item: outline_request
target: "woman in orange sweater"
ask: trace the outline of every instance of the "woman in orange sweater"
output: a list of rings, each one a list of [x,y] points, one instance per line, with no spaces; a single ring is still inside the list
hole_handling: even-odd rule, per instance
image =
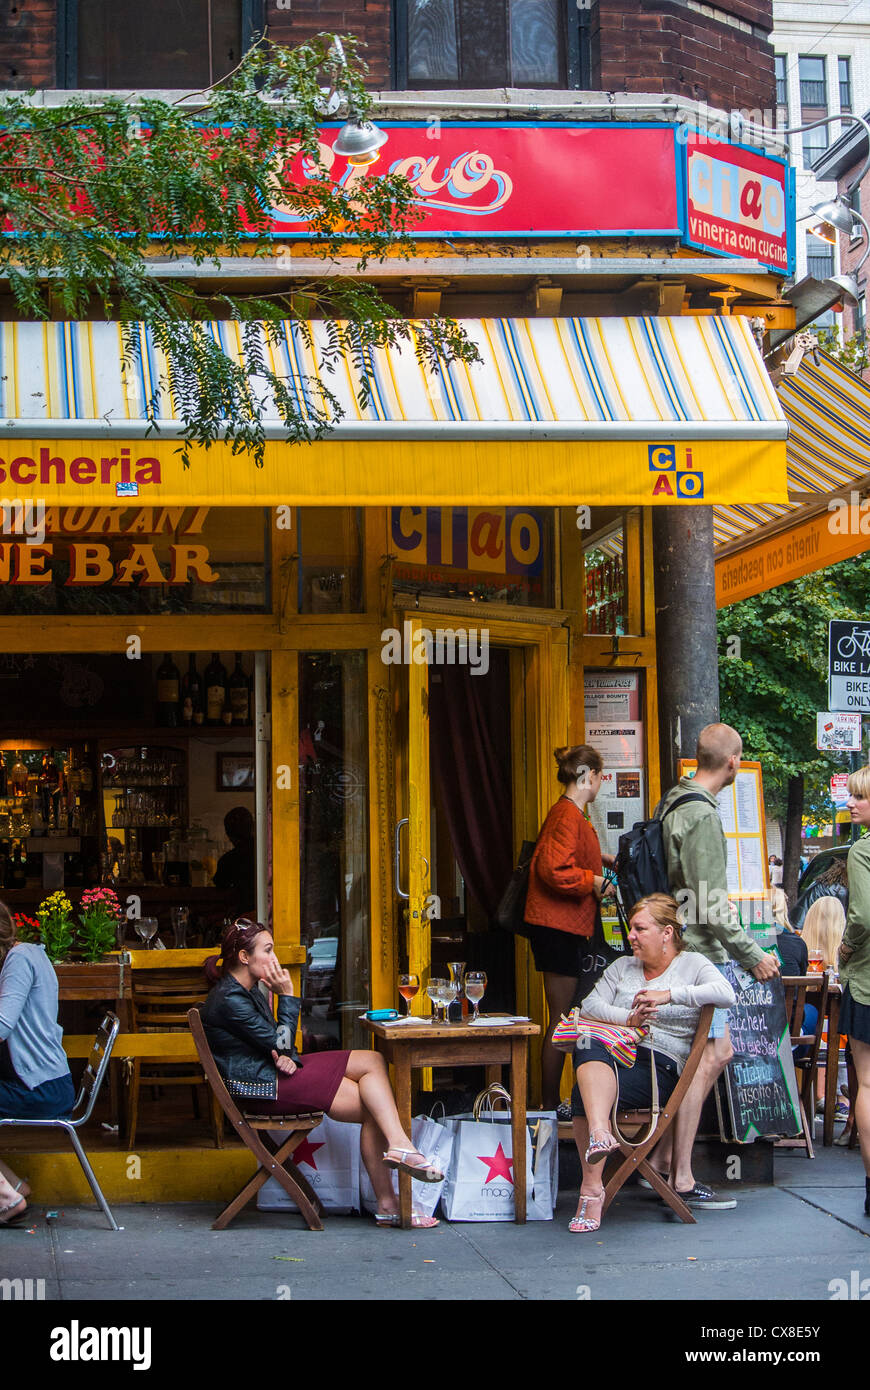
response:
[[[573,1005],[586,941],[592,936],[600,898],[614,891],[602,876],[602,855],[597,835],[584,810],[595,799],[601,784],[603,765],[600,754],[587,744],[556,749],[557,777],[566,790],[551,809],[542,828],[531,863],[525,913],[536,968],[543,976],[549,1023],[542,1050],[542,1102],[545,1109],[557,1108],[564,1055],[549,1043],[556,1023]]]

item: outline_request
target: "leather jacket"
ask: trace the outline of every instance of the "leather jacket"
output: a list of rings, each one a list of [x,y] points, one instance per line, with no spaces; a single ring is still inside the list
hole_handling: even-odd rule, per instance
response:
[[[849,893],[848,888],[842,884],[823,883],[816,879],[797,900],[794,910],[790,915],[791,924],[795,931],[800,931],[803,927],[806,916],[813,903],[827,896],[836,897],[842,904],[844,912],[848,912]]]
[[[277,1024],[259,987],[249,990],[228,973],[210,992],[201,1009],[201,1016],[207,1039],[219,1071],[232,1095],[275,1100],[277,1096],[277,1071],[272,1056],[273,1050],[291,1057],[299,1066],[303,1065],[295,1049],[294,1041],[301,1005],[299,997],[279,995]]]

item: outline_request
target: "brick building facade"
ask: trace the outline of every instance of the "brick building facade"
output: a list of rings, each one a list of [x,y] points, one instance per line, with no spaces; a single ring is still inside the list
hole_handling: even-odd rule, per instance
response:
[[[538,84],[620,92],[669,93],[726,108],[770,109],[773,105],[774,79],[773,52],[768,40],[773,21],[771,0],[724,0],[718,5],[702,4],[695,0],[593,0],[587,8],[566,0],[552,10],[580,58],[565,81]],[[383,90],[415,88],[413,75],[407,78],[402,45],[407,43],[409,0],[238,0],[248,32],[265,24],[273,40],[292,45],[322,31],[351,32],[363,41],[373,87]],[[92,4],[97,10],[106,0],[0,0],[0,89],[76,87],[74,52],[79,5]],[[499,0],[459,0],[468,7],[468,21],[499,8]],[[123,32],[125,7],[133,0],[116,0],[111,9],[115,29]],[[478,80],[443,83],[443,87],[493,87],[505,84]]]

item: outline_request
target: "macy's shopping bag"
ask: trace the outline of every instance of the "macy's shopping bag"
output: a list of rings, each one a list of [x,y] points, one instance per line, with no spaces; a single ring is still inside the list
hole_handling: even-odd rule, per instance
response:
[[[514,1221],[515,1211],[511,1118],[509,1109],[496,1112],[493,1106],[498,1102],[510,1106],[510,1095],[498,1084],[489,1087],[478,1096],[471,1116],[449,1117],[444,1123],[454,1130],[453,1160],[442,1198],[442,1210],[447,1219],[458,1221]],[[555,1111],[532,1111],[527,1113],[526,1146],[527,1220],[552,1220],[558,1190],[558,1126]]]
[[[413,1118],[411,1135],[412,1141],[418,1151],[426,1156],[434,1166],[446,1175],[449,1171],[452,1157],[454,1138],[450,1128],[427,1115],[421,1115]],[[412,1179],[412,1206],[415,1213],[425,1216],[432,1216],[437,1208],[445,1183],[426,1183]],[[378,1209],[373,1188],[364,1166],[360,1164],[360,1198],[363,1210],[373,1213]],[[391,1173],[394,1191],[398,1194],[398,1174],[395,1169]]]
[[[292,1155],[294,1161],[315,1192],[325,1210],[338,1214],[346,1214],[359,1207],[360,1128],[358,1124],[337,1122],[325,1116],[320,1124],[307,1133]],[[275,1178],[270,1178],[258,1192],[257,1205],[259,1210],[295,1212],[299,1209]],[[286,1132],[269,1131],[272,1141],[279,1143],[286,1139]]]

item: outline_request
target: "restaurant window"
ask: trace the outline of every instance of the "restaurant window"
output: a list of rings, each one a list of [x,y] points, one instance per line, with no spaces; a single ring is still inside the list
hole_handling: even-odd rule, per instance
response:
[[[358,1016],[370,1006],[368,843],[368,772],[366,655],[362,651],[301,653],[299,660],[299,721],[301,942],[306,952],[301,985],[302,1001],[301,1022],[305,1052],[366,1046]]]
[[[394,0],[395,85],[400,89],[517,87],[524,88],[575,88],[588,85],[588,7],[571,0]]]
[[[798,61],[801,116],[801,125],[824,118],[828,113],[827,82],[824,57],[801,56]],[[821,126],[802,133],[803,165],[808,168],[821,156],[828,146],[828,126]]]
[[[362,561],[363,549],[362,534],[363,514],[361,508],[314,507],[299,509],[299,537],[298,601],[300,613],[355,613],[362,611]]]
[[[244,51],[263,26],[263,0],[151,0],[146,6],[135,0],[60,0],[59,11],[58,81],[61,86],[87,89],[146,88],[190,89],[207,87],[227,74],[238,64]]]
[[[627,629],[627,601],[625,535],[623,522],[619,520],[594,536],[584,550],[584,569],[586,593],[586,632],[592,634],[623,635]]]
[[[268,610],[270,557],[268,520],[262,508],[158,507],[51,507],[19,502],[4,504],[4,533],[9,539],[0,546],[0,614],[60,615],[181,614],[189,615],[263,613]]]
[[[843,112],[852,112],[852,94],[851,59],[847,56],[838,58],[838,70],[840,109]]]
[[[834,246],[808,231],[806,237],[807,263],[807,274],[818,280],[825,280],[834,274]]]
[[[497,602],[519,606],[548,607],[553,604],[553,509],[518,506],[496,507],[392,507],[390,514],[393,590],[414,595],[423,594],[482,602]]]

